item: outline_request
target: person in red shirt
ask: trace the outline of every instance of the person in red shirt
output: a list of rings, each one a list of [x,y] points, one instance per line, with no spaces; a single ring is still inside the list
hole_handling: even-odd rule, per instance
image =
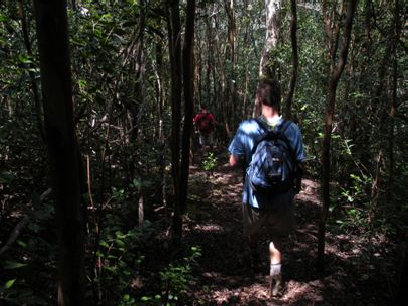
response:
[[[209,112],[205,105],[201,105],[201,111],[194,117],[193,122],[199,134],[199,142],[200,146],[208,146],[212,147],[214,141],[213,136],[215,128],[215,119],[213,114]]]

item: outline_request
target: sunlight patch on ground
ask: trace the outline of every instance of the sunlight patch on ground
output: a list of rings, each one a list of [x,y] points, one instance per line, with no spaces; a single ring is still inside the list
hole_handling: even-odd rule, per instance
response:
[[[217,304],[226,303],[235,303],[254,300],[254,298],[259,301],[264,301],[268,299],[268,291],[265,286],[263,286],[260,284],[253,284],[252,286],[234,289],[235,290],[226,289],[216,290],[212,292],[212,298]]]
[[[324,298],[322,297],[321,293],[325,286],[319,281],[314,281],[310,283],[301,283],[293,281],[289,281],[287,285],[287,294],[284,296],[284,300],[290,300],[294,301],[299,300],[307,301],[307,300],[315,302],[323,302]]]
[[[208,232],[223,232],[225,231],[223,227],[217,224],[207,224],[205,225],[195,225],[194,228],[195,231]]]

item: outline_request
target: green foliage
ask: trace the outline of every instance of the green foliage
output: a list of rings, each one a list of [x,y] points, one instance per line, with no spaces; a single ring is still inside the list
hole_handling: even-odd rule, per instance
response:
[[[124,233],[119,230],[114,231],[114,228],[105,230],[102,235],[98,243],[98,249],[95,254],[98,259],[96,263],[99,271],[98,277],[94,281],[100,284],[103,291],[107,293],[112,292],[114,296],[113,300],[117,301],[123,305],[131,305],[132,299],[123,298],[129,296],[123,293],[128,291],[132,281],[138,277],[143,262],[145,257],[137,249],[141,243],[141,238],[144,233],[149,230],[150,223],[146,222],[143,228],[135,228]],[[123,300],[119,302],[122,298]]]
[[[367,190],[369,190],[371,186],[372,182],[371,178],[364,175],[360,176],[351,173],[350,177],[351,181],[351,185],[346,188],[341,187],[342,191],[341,195],[348,203],[352,203],[363,204],[369,202],[369,194],[367,194]]]
[[[214,153],[215,152],[209,152],[208,154],[201,163],[201,168],[206,171],[208,171],[212,173],[217,166],[218,162],[217,163],[217,158]]]
[[[141,298],[137,298],[128,293],[124,294],[118,304],[122,306],[133,305],[178,305],[182,302],[185,303],[189,300],[186,295],[193,279],[193,266],[198,262],[196,261],[201,255],[201,248],[196,246],[190,248],[190,254],[186,257],[185,257],[177,263],[170,263],[160,274],[162,292],[159,294],[142,296]]]
[[[201,256],[201,251],[200,247],[190,247],[191,254],[183,259],[180,263],[176,264],[171,264],[162,272],[160,272],[160,275],[162,283],[162,288],[163,292],[162,301],[166,301],[166,305],[176,305],[180,303],[187,292],[191,284],[193,277],[192,272],[193,265],[196,264],[196,260]]]
[[[53,285],[49,276],[55,275],[55,270],[56,238],[54,234],[55,230],[50,226],[54,211],[52,203],[48,202],[39,203],[34,194],[32,202],[36,205],[36,210],[28,212],[29,216],[28,223],[15,243],[10,251],[10,257],[6,255],[8,259],[4,260],[1,266],[3,272],[2,277],[9,280],[0,291],[0,301],[4,301],[9,305],[22,305],[26,304],[47,305],[51,303],[52,298],[48,293]]]

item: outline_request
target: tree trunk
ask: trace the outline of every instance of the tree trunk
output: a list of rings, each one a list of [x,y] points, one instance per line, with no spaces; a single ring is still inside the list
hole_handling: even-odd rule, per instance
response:
[[[50,162],[52,179],[52,187],[54,192],[59,242],[58,279],[58,305],[83,305],[84,279],[83,275],[84,259],[84,248],[83,225],[80,203],[79,157],[73,121],[73,108],[70,63],[68,44],[66,1],[34,0],[39,52],[46,137]]]
[[[213,70],[214,70],[213,66],[214,56],[211,52],[208,52],[207,56],[206,77],[206,85],[207,91],[206,95],[207,99],[207,103],[208,105],[212,105],[212,104],[215,99],[215,84],[214,87],[214,98],[213,100],[211,81],[211,76],[214,76]],[[206,21],[207,35],[207,46],[208,50],[212,50],[214,46],[212,35],[211,21],[209,18]],[[214,78],[213,80],[213,84],[217,83],[216,82]]]
[[[353,19],[357,4],[357,0],[350,0],[347,11],[344,29],[342,46],[337,65],[332,61],[331,65],[328,88],[325,130],[323,141],[322,170],[323,207],[322,208],[319,226],[318,243],[318,264],[320,269],[324,270],[324,262],[325,242],[326,226],[330,204],[330,163],[331,155],[330,151],[331,143],[331,135],[335,110],[336,96],[336,89],[342,73],[346,64],[351,34]],[[335,29],[328,38],[329,40],[329,51],[336,53],[337,48],[333,47],[333,41],[335,45],[336,43],[331,35],[337,35],[338,32],[335,26]],[[331,59],[335,59],[335,54],[330,54]],[[326,25],[331,21],[326,19]],[[323,6],[325,6],[325,2],[324,0]]]
[[[279,35],[279,22],[278,13],[281,6],[281,0],[265,0],[266,16],[266,35],[265,42],[261,57],[259,69],[259,79],[268,78],[276,78],[276,66],[274,62],[274,55],[273,53],[277,46],[278,39]],[[259,102],[256,98],[253,109],[252,117],[256,117],[260,115],[261,111],[261,106]]]
[[[262,52],[259,71],[259,78],[266,78],[275,77],[276,71],[276,67],[273,61],[273,52],[277,45],[279,34],[279,17],[278,13],[281,7],[281,0],[265,0],[266,16],[266,35],[264,48]]]
[[[32,63],[28,66],[31,68],[28,73],[29,73],[33,94],[35,110],[36,114],[37,124],[40,135],[43,141],[45,142],[45,133],[43,123],[41,119],[42,117],[42,112],[40,100],[38,87],[36,82],[34,72],[31,70],[35,67]],[[32,49],[31,44],[29,38],[29,33],[23,0],[18,0],[19,10],[19,14],[21,19],[22,27],[22,31],[24,42],[28,55],[32,58]]]
[[[171,72],[171,98],[172,120],[171,143],[171,170],[173,181],[174,198],[173,203],[174,212],[172,226],[172,235],[175,243],[179,243],[181,238],[181,233],[182,225],[180,205],[180,167],[179,163],[180,157],[180,132],[181,110],[181,92],[182,88],[181,73],[181,32],[179,8],[179,1],[177,0],[167,1],[168,9],[168,20],[169,48]]]
[[[163,56],[162,43],[161,38],[157,38],[155,52],[155,56],[157,65],[156,76],[156,98],[157,102],[158,122],[158,133],[157,135],[160,146],[159,170],[161,181],[161,201],[163,206],[167,208],[166,197],[166,178],[165,167],[166,163],[165,144],[165,139],[163,126],[164,116],[164,87],[163,78]]]
[[[182,143],[181,173],[180,182],[180,209],[183,214],[185,212],[188,186],[189,164],[190,141],[192,129],[193,109],[194,104],[193,97],[193,54],[192,52],[193,48],[194,30],[195,8],[195,0],[188,0],[187,3],[185,34],[183,49],[183,70],[184,104],[184,119]]]
[[[231,127],[236,121],[237,114],[235,110],[236,109],[235,105],[237,104],[236,94],[235,77],[236,55],[236,35],[235,4],[235,0],[224,0],[224,4],[225,8],[228,18],[228,31],[226,48],[225,57],[227,65],[224,65],[228,71],[226,71],[227,78],[226,76],[225,98],[223,102],[225,103],[225,110],[227,114],[229,114],[226,118],[226,122],[228,122],[228,127]]]
[[[296,35],[297,31],[297,17],[296,4],[296,0],[291,0],[291,26],[290,30],[291,36],[291,41],[293,57],[293,61],[292,74],[290,82],[289,91],[285,103],[285,117],[288,121],[292,118],[291,109],[292,103],[298,72],[298,54],[297,39]]]
[[[130,126],[130,144],[128,141],[125,145],[130,145],[131,149],[131,153],[128,159],[128,180],[130,184],[135,178],[139,179],[141,175],[140,167],[137,168],[138,161],[135,160],[136,157],[134,152],[141,147],[140,143],[141,135],[140,123],[142,114],[142,108],[144,104],[144,75],[145,71],[144,55],[144,51],[143,47],[144,43],[145,19],[146,14],[145,11],[145,0],[141,0],[139,3],[141,11],[135,33],[136,37],[134,42],[129,49],[129,53],[133,53],[132,59],[128,65],[130,67],[130,71],[134,78],[131,83],[132,89],[137,100],[124,99],[125,104],[127,109]],[[126,119],[123,119],[123,126],[125,127]]]
[[[393,23],[394,21],[393,30],[393,46],[392,77],[392,85],[390,97],[390,108],[389,112],[390,114],[390,118],[388,124],[389,125],[388,130],[389,130],[388,137],[388,163],[389,173],[387,185],[385,192],[386,192],[387,202],[390,203],[392,202],[392,193],[394,182],[395,163],[394,150],[394,134],[395,118],[398,114],[397,105],[397,94],[398,72],[397,45],[400,38],[401,26],[399,14],[400,14],[400,9],[399,0],[395,0],[394,14]],[[397,210],[400,211],[402,207],[398,200],[398,204]]]

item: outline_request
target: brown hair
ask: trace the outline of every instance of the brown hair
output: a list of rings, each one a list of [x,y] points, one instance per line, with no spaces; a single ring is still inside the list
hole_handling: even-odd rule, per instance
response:
[[[281,93],[279,82],[274,79],[264,79],[259,82],[258,87],[256,93],[258,98],[262,104],[273,108],[277,110],[278,111],[280,111],[280,107]]]

